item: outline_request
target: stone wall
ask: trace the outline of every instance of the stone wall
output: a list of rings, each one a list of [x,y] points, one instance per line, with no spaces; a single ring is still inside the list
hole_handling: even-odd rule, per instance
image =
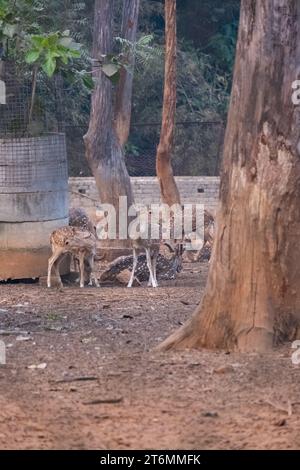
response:
[[[176,179],[183,203],[195,203],[204,204],[205,208],[215,214],[218,202],[219,187],[220,181],[219,177],[177,177]],[[79,177],[77,178],[69,178],[70,206],[75,207],[80,206],[84,208],[91,214],[97,206],[98,196],[94,180],[93,178]],[[160,199],[160,193],[158,181],[155,177],[133,177],[131,179],[136,203],[150,204],[153,203],[159,203]]]

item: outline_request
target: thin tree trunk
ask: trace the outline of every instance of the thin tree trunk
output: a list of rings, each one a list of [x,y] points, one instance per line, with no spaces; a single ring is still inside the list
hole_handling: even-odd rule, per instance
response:
[[[3,79],[4,77],[4,66],[5,62],[1,59],[0,60],[0,79]]]
[[[130,178],[127,171],[124,159],[124,154],[115,130],[113,123],[114,114],[113,105],[113,91],[111,82],[104,74],[99,67],[95,67],[94,72],[97,82],[92,98],[90,122],[88,132],[84,138],[86,147],[86,157],[96,181],[101,203],[111,204],[115,207],[118,216],[119,196],[127,196],[128,207],[133,204],[133,195]],[[113,2],[110,0],[96,0],[95,5],[94,37],[93,50],[93,59],[100,59],[102,55],[106,55],[112,52],[113,10]],[[117,241],[114,243],[110,241],[105,245],[112,246],[117,245],[121,247],[126,245],[126,243]]]
[[[37,81],[38,67],[36,66],[35,65],[32,74],[32,86],[31,97],[29,113],[28,119],[27,130],[30,130],[33,114],[35,102],[36,93]]]
[[[171,206],[180,202],[180,196],[173,173],[171,161],[174,144],[176,106],[176,71],[177,39],[176,14],[176,0],[165,0],[166,43],[165,72],[164,94],[162,124],[160,142],[157,151],[156,163],[157,175],[160,185],[162,202]]]
[[[132,53],[128,53],[127,58],[127,62],[130,68],[122,68],[116,94],[115,111],[115,128],[119,142],[122,148],[127,143],[129,135],[131,118],[132,100],[133,72],[135,61],[134,55]],[[123,0],[122,28],[121,37],[133,43],[136,41],[137,30],[140,2],[140,0]]]
[[[195,313],[191,321],[162,344],[161,349],[195,347],[222,348],[246,351],[265,351],[286,340],[292,340],[299,336],[300,306],[300,250],[299,246],[300,224],[300,109],[292,104],[292,82],[299,78],[300,48],[300,2],[296,0],[243,0],[242,5],[234,80],[225,143],[223,169],[216,237],[206,290],[200,307]]]

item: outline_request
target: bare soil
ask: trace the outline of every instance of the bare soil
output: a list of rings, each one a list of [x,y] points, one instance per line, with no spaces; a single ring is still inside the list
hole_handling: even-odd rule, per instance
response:
[[[207,264],[186,265],[177,281],[165,283],[159,289],[143,288],[128,289],[120,287],[87,288],[67,287],[62,290],[47,289],[38,285],[0,285],[0,340],[5,341],[7,353],[7,366],[0,366],[0,449],[238,449],[300,449],[300,407],[299,366],[293,365],[291,360],[292,350],[290,344],[268,355],[243,355],[224,351],[214,352],[204,350],[164,353],[157,353],[152,349],[190,317],[201,298],[207,274]]]

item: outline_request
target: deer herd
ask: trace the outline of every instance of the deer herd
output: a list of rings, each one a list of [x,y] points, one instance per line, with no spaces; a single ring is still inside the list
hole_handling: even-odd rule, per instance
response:
[[[97,243],[96,228],[83,208],[70,209],[69,220],[69,225],[56,230],[51,234],[50,239],[52,254],[48,262],[48,270],[47,285],[50,289],[52,285],[52,276],[53,270],[59,286],[63,288],[60,272],[60,265],[68,254],[72,257],[76,271],[78,267],[79,273],[80,287],[84,288],[85,284],[99,286],[99,282],[94,271]],[[180,265],[184,249],[184,242],[188,241],[193,244],[193,233],[182,240],[172,240],[163,243],[161,239],[151,240],[143,236],[141,232],[140,236],[136,237],[131,240],[133,255],[132,269],[130,279],[127,287],[132,287],[138,263],[138,250],[144,250],[146,254],[146,261],[149,274],[149,282],[147,286],[158,287],[157,274],[157,260],[162,243],[168,247]],[[209,212],[205,211],[205,220],[204,241],[201,245],[201,249],[205,246],[211,246],[213,241],[214,219]]]

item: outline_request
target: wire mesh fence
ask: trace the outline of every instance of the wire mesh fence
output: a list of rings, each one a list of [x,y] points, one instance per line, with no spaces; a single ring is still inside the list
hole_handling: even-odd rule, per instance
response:
[[[63,123],[61,109],[61,102],[58,98],[60,88],[57,83],[58,77],[52,81],[48,80],[44,75],[38,76],[30,72],[20,69],[17,64],[6,61],[1,62],[0,78],[5,87],[5,95],[0,106],[0,190],[2,194],[16,191],[18,192],[30,187],[32,191],[60,189],[60,185],[67,179],[66,150],[65,137],[63,133]]]
[[[197,176],[202,175],[213,176],[218,174],[220,157],[222,147],[224,132],[224,127],[222,122],[209,122],[189,121],[187,122],[177,122],[176,127],[174,147],[172,158],[173,169],[176,176]],[[152,124],[133,124],[130,142],[127,148],[126,157],[127,166],[132,176],[154,176],[156,173],[156,152],[159,139],[161,126],[159,122]]]
[[[0,78],[5,86],[5,103],[0,105],[0,138],[15,138],[32,137],[55,132],[61,132],[64,127],[61,79],[59,75],[50,81],[43,73],[35,74],[34,72],[22,69],[15,63],[7,61],[0,61],[1,65],[0,70]]]
[[[88,110],[85,110],[84,125],[74,125],[69,117],[68,102],[70,92],[66,91],[59,74],[50,80],[43,74],[36,75],[31,71],[18,70],[17,65],[5,62],[0,71],[0,78],[6,85],[6,103],[0,106],[0,139],[6,139],[5,157],[6,167],[0,166],[0,176],[2,183],[11,184],[13,177],[7,168],[8,160],[16,166],[21,161],[20,169],[14,170],[15,183],[22,184],[33,177],[32,170],[47,185],[47,169],[54,175],[56,165],[58,173],[64,172],[63,158],[65,142],[63,138],[51,139],[51,151],[45,151],[45,144],[42,137],[65,132],[66,136],[69,171],[69,176],[91,176],[85,157],[83,137],[87,130],[88,120]],[[174,149],[172,160],[175,176],[218,176],[224,136],[224,123],[220,121],[186,121],[177,123]],[[131,176],[156,176],[156,153],[160,136],[161,122],[153,123],[134,122],[131,127],[130,139],[125,149],[126,165]],[[4,150],[0,150],[3,161]],[[62,155],[61,166],[58,155]],[[39,158],[44,152],[45,158]],[[43,172],[42,165],[46,168]]]
[[[218,176],[223,146],[225,127],[223,122],[195,122],[178,122],[176,126],[175,144],[172,159],[173,169],[176,176]],[[156,176],[156,153],[159,140],[161,127],[161,123],[132,123],[130,138],[125,150],[125,158],[128,171],[131,177]],[[85,157],[85,151],[83,137],[87,129],[83,127],[66,126],[69,169],[70,176],[91,176]]]

